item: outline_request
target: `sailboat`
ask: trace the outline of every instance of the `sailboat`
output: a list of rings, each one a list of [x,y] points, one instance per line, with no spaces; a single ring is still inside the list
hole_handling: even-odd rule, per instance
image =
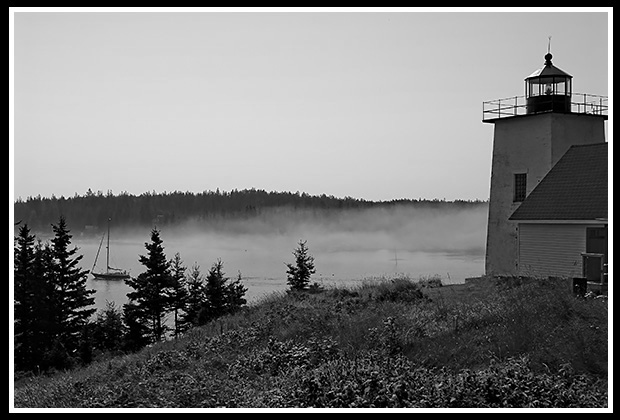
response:
[[[131,277],[126,270],[110,267],[109,263],[110,247],[110,219],[108,219],[107,241],[106,252],[106,268],[105,272],[98,272],[98,273],[94,271],[101,248],[103,240],[106,236],[105,233],[102,237],[95,259],[93,266],[90,272],[93,275],[94,279],[103,280],[123,280]]]

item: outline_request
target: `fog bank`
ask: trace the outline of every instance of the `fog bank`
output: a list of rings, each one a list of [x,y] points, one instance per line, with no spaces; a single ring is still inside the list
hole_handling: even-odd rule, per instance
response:
[[[440,206],[421,208],[409,205],[398,205],[367,209],[318,211],[281,208],[265,211],[253,218],[209,221],[192,221],[177,225],[159,227],[167,258],[171,258],[178,252],[187,267],[198,264],[204,275],[218,258],[223,259],[225,275],[235,278],[240,271],[248,290],[248,298],[255,298],[275,290],[285,290],[286,262],[293,262],[292,252],[300,240],[306,240],[311,254],[315,257],[316,273],[311,280],[326,284],[343,284],[365,278],[401,273],[408,274],[413,278],[438,274],[447,283],[464,281],[465,277],[482,274],[487,216],[487,204],[459,207]],[[147,253],[143,243],[150,241],[150,228],[129,230],[114,229],[112,233],[111,254],[111,265],[127,269],[135,276],[144,271],[144,267],[138,262],[139,256]],[[90,270],[99,243],[98,238],[82,238],[76,244],[84,255],[83,267]],[[107,285],[108,290],[123,290],[120,285]],[[95,286],[100,289],[105,287],[100,283]]]

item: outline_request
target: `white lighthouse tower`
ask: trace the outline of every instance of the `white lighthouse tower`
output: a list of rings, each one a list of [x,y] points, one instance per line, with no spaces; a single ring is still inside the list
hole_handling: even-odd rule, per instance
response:
[[[494,124],[494,132],[487,232],[485,271],[487,275],[516,275],[518,245],[517,224],[508,219],[534,188],[571,146],[605,142],[605,131],[604,122],[607,118],[607,97],[572,92],[572,76],[552,64],[552,54],[546,53],[544,66],[525,78],[525,95],[483,102],[483,122]]]

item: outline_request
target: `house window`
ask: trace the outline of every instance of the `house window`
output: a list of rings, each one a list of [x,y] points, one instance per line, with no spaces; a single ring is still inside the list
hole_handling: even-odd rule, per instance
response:
[[[514,189],[513,202],[523,202],[526,196],[527,174],[525,173],[518,173],[514,175]]]
[[[586,230],[586,253],[596,253],[605,254],[606,252],[607,239],[606,234],[606,228],[595,228],[587,227]]]

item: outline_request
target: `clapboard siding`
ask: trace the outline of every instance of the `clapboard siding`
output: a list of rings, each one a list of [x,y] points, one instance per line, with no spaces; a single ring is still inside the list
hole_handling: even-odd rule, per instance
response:
[[[582,258],[581,253],[586,251],[586,226],[577,224],[529,224],[521,223],[519,227],[519,273],[523,275],[548,276],[580,277],[582,273]]]

